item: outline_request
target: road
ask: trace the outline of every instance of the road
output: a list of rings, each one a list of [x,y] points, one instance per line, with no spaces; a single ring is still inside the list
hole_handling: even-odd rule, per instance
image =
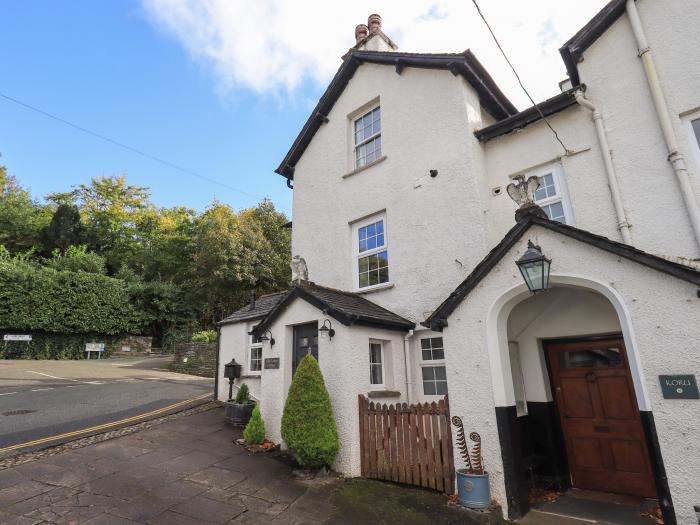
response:
[[[67,436],[55,440],[50,438],[68,433],[73,440],[95,432],[75,434],[78,430],[102,426],[101,431],[114,429],[103,425],[155,411],[154,417],[169,412],[163,408],[179,403],[178,410],[190,405],[182,401],[205,396],[213,391],[213,379],[203,378],[170,372],[165,368],[171,358],[140,358],[69,361],[0,360],[0,458],[68,440]],[[28,446],[17,445],[41,441]]]

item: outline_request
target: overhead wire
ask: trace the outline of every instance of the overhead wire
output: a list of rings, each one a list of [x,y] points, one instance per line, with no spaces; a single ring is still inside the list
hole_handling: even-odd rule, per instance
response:
[[[15,98],[0,92],[1,97],[16,104],[66,125],[99,139],[166,166],[183,173],[222,187],[245,196],[258,200],[263,200],[263,197],[259,196],[238,188],[234,187],[215,179],[201,174],[158,156],[149,153],[143,150],[129,145],[106,136],[39,108]],[[287,211],[286,208],[280,208]]]
[[[478,0],[472,0],[473,3],[479,15],[483,21],[497,46],[516,78],[520,86],[531,102],[541,118],[546,124],[552,132],[566,154],[572,152],[565,145],[556,131],[539,107],[524,85],[518,73],[508,57],[482,11],[477,1]]]

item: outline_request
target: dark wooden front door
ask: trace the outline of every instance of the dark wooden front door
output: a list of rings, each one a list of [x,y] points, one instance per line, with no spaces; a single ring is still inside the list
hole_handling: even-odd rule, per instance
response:
[[[657,497],[643,429],[636,400],[627,357],[623,341],[617,337],[605,340],[559,343],[551,343],[546,345],[567,453],[573,486],[578,488],[633,495],[643,497]]]
[[[312,354],[318,361],[318,323],[312,323],[296,326],[294,328],[293,368],[293,374],[296,370],[298,365],[307,354]]]

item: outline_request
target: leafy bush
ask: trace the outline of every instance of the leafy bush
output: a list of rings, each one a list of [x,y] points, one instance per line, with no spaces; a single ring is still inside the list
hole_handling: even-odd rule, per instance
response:
[[[102,275],[106,274],[106,265],[105,258],[93,252],[89,252],[86,245],[79,245],[77,246],[69,246],[64,255],[57,247],[52,254],[52,258],[47,261],[47,266],[62,271],[79,271]]]
[[[251,417],[243,432],[243,438],[248,445],[252,445],[254,444],[258,445],[263,443],[265,438],[265,430],[264,423],[261,416],[259,404],[256,404]]]
[[[119,337],[94,334],[52,334],[43,332],[31,331],[32,341],[3,341],[2,336],[6,333],[25,333],[15,330],[0,330],[0,359],[84,359],[88,356],[85,352],[85,344],[92,342],[105,342],[105,351],[101,357],[109,357],[114,349]],[[96,358],[94,352],[90,358]]]
[[[124,281],[83,271],[62,271],[37,265],[18,258],[0,257],[0,329],[31,331],[42,331],[60,334],[98,334],[113,335],[138,332],[142,324],[140,312],[131,304],[127,286]]]
[[[307,468],[317,468],[332,463],[336,457],[339,447],[337,430],[328,393],[318,363],[310,353],[299,364],[290,387],[285,405],[281,427],[282,437],[300,465]]]
[[[248,404],[250,401],[250,397],[249,390],[248,386],[244,383],[239,388],[236,396],[234,402],[237,404]]]
[[[206,342],[204,343],[212,342],[216,342],[217,338],[217,332],[214,330],[204,330],[196,333],[192,335],[191,340],[193,342]]]

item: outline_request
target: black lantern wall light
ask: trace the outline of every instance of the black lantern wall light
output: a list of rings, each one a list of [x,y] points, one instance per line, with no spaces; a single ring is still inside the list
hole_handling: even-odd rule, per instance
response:
[[[332,327],[331,321],[329,319],[325,319],[322,326],[320,327],[318,331],[319,331],[321,336],[327,335],[331,341],[335,334],[335,330]]]
[[[529,239],[527,251],[516,262],[516,263],[529,290],[533,293],[535,293],[547,290],[549,285],[549,280],[551,260],[544,256],[541,250],[540,246],[534,244]]]
[[[264,333],[259,336],[259,340],[264,342],[269,341],[270,345],[270,346],[274,346],[275,342],[275,340],[270,331],[271,330],[266,330]]]

